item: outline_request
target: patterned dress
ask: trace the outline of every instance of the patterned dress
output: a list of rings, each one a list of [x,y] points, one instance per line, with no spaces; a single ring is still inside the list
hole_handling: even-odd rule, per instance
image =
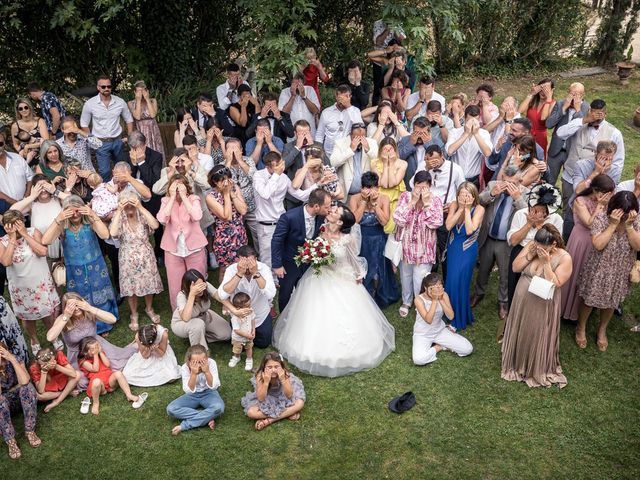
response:
[[[620,305],[628,293],[630,288],[629,274],[636,259],[636,252],[632,249],[625,231],[615,231],[610,240],[603,250],[599,251],[594,248],[589,253],[581,272],[578,287],[578,294],[587,306],[601,309],[616,308]],[[610,223],[606,213],[601,213],[594,218],[591,228],[592,237],[604,232]],[[637,218],[633,225],[634,230],[640,231],[640,218]]]
[[[14,312],[17,317],[22,320],[38,320],[53,314],[60,301],[50,273],[46,258],[37,256],[28,244],[22,237],[17,240],[12,259],[12,265],[7,268],[8,285]],[[0,240],[5,249],[9,244],[9,239],[5,234]],[[32,227],[26,230],[32,238],[36,229]]]
[[[4,297],[0,296],[0,341],[6,345],[9,351],[15,355],[19,361],[26,364],[28,357],[28,350],[20,327],[12,311],[5,300]]]
[[[163,163],[163,168],[166,164],[164,147],[159,126],[155,118],[151,117],[149,113],[146,101],[142,103],[141,116],[140,120],[135,120],[136,129],[143,133],[146,139],[146,144],[149,148],[158,152],[162,155]],[[129,109],[133,112],[135,108],[135,101],[129,101]]]
[[[13,367],[7,360],[2,360],[2,368],[4,371],[0,376],[0,428],[4,441],[7,442],[15,437],[15,430],[11,421],[11,412],[20,410],[21,409],[24,415],[24,432],[35,432],[37,413],[37,393],[34,385],[30,382],[23,386],[18,386],[18,381],[17,376]]]
[[[119,250],[120,284],[120,292],[123,297],[135,296],[140,297],[152,294],[157,294],[163,291],[163,285],[159,274],[153,249],[148,238],[153,231],[148,225],[144,216],[138,214],[138,222],[132,227],[127,216],[123,215],[120,220],[119,233],[120,246]]]
[[[226,267],[234,263],[237,259],[236,250],[240,247],[247,244],[247,235],[243,223],[243,218],[232,203],[232,217],[230,221],[215,217],[214,225],[214,236],[213,251],[218,262],[221,267]],[[209,194],[219,203],[224,206],[223,194],[214,189]]]
[[[277,418],[287,408],[293,405],[299,399],[305,400],[306,398],[304,387],[302,381],[297,377],[289,372],[289,378],[293,391],[291,398],[287,398],[280,383],[276,385],[269,384],[267,395],[263,401],[259,401],[255,392],[256,384],[255,375],[250,380],[254,388],[254,392],[248,392],[241,400],[241,404],[244,409],[245,415],[252,406],[257,406],[263,414],[271,418]]]
[[[77,232],[70,229],[65,229],[62,239],[63,250],[66,267],[67,285],[67,291],[77,293],[93,306],[109,312],[119,318],[118,308],[114,291],[106,264],[102,255],[96,235],[89,225],[83,224]],[[97,321],[97,327],[98,333],[103,333],[112,329],[112,325]]]

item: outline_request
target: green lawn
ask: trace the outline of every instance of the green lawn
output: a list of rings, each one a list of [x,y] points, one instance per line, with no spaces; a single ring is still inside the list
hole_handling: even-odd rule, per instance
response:
[[[38,431],[44,443],[37,451],[30,448],[21,433],[18,438],[24,457],[16,463],[0,453],[0,469],[6,478],[64,478],[199,478],[269,479],[470,478],[501,479],[515,478],[604,479],[640,477],[639,383],[637,361],[640,350],[640,340],[618,316],[609,325],[609,352],[599,353],[595,346],[595,319],[589,324],[589,347],[583,352],[574,345],[572,326],[562,324],[560,358],[569,383],[565,389],[531,389],[521,383],[511,383],[500,380],[500,349],[494,338],[497,321],[494,278],[490,292],[476,311],[476,324],[464,332],[476,349],[468,359],[441,352],[438,362],[421,368],[411,365],[412,317],[400,320],[395,306],[385,312],[395,327],[397,349],[375,370],[337,379],[326,379],[301,374],[309,399],[299,422],[282,421],[261,432],[253,431],[253,423],[243,416],[239,400],[249,388],[249,374],[240,366],[229,370],[230,345],[212,345],[212,355],[218,364],[226,410],[213,433],[202,428],[173,438],[169,432],[176,422],[166,417],[165,406],[182,392],[179,384],[149,389],[149,399],[140,411],[133,411],[120,391],[103,399],[99,418],[79,415],[80,398],[67,400],[60,408],[39,417]],[[609,120],[624,132],[627,153],[624,179],[629,177],[640,149],[639,132],[630,126],[630,115],[640,102],[639,79],[622,89],[612,74],[584,79],[589,100],[601,95],[611,105]],[[389,412],[385,405],[393,397],[408,390],[414,391],[418,404],[409,412],[399,416]],[[123,318],[108,339],[121,346],[133,338],[126,325],[128,313],[123,305]],[[496,82],[500,99],[507,90],[522,95],[533,79]],[[637,313],[640,300],[637,287],[624,306],[627,314]],[[447,95],[459,91],[462,87],[442,80],[437,89]],[[188,347],[185,340],[170,337],[179,359]],[[168,303],[165,297],[159,300],[164,326],[170,323]],[[470,92],[480,79],[464,83]],[[558,91],[565,90],[570,81],[559,81]]]

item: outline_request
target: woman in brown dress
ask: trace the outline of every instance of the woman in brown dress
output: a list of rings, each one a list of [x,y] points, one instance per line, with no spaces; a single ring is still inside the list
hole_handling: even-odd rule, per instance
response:
[[[594,307],[600,310],[600,322],[597,335],[597,346],[600,351],[606,351],[608,346],[606,330],[614,311],[623,301],[630,289],[629,275],[636,259],[636,253],[640,248],[640,218],[638,217],[639,203],[633,192],[622,191],[615,194],[609,202],[606,213],[602,212],[594,218],[591,228],[592,243],[594,247],[589,254],[583,267],[579,281],[578,294],[582,300],[576,332],[576,342],[580,348],[586,348],[587,343],[586,332],[586,323]]]
[[[558,357],[561,301],[561,287],[570,277],[572,270],[571,256],[565,250],[561,234],[553,225],[545,224],[538,230],[533,241],[524,248],[513,262],[513,270],[521,273],[507,320],[502,351],[502,378],[509,381],[525,381],[529,387],[558,385],[561,389],[566,385],[567,379],[563,374]],[[556,285],[551,300],[546,300],[529,291],[531,281],[534,276],[542,277]]]

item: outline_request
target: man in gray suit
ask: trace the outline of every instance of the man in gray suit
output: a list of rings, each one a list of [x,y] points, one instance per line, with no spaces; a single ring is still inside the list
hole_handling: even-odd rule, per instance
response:
[[[508,311],[508,285],[509,263],[511,248],[507,241],[507,232],[515,212],[528,206],[525,198],[528,188],[522,186],[517,167],[512,165],[504,169],[505,181],[490,181],[485,189],[480,195],[480,203],[486,209],[478,238],[479,254],[479,267],[476,280],[475,291],[471,304],[473,308],[481,301],[485,294],[490,274],[495,263],[498,265],[499,280],[498,299],[500,321],[497,336],[501,338]]]
[[[566,99],[557,101],[547,119],[546,120],[546,127],[549,129],[554,129],[547,154],[548,173],[548,182],[555,185],[561,169],[567,158],[570,147],[569,143],[571,139],[564,140],[557,136],[557,129],[576,118],[583,118],[587,113],[589,109],[589,104],[584,99],[584,85],[577,82],[571,84]]]

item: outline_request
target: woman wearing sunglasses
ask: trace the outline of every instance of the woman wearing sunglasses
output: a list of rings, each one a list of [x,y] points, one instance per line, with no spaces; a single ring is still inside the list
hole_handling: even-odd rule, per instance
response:
[[[49,135],[46,124],[44,120],[36,116],[31,102],[25,98],[18,98],[15,103],[15,121],[11,126],[11,133],[13,146],[16,152],[26,159],[30,165],[37,164],[38,159],[39,149],[43,141],[49,139]]]

